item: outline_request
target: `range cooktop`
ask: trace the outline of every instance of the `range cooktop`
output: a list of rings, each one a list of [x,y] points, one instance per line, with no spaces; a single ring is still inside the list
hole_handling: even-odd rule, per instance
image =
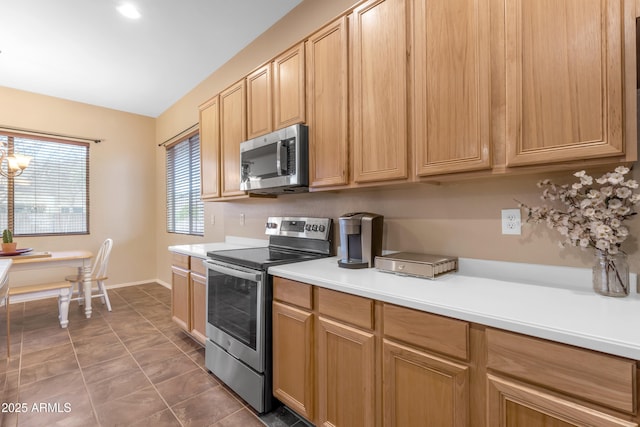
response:
[[[266,270],[270,266],[292,263],[330,256],[330,241],[332,220],[328,218],[296,217],[269,217],[265,226],[265,234],[269,235],[269,247],[248,248],[207,252],[207,256],[212,260],[254,269]]]

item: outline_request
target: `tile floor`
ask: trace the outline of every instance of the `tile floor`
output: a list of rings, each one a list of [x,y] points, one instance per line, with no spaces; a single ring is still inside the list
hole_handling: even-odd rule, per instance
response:
[[[109,290],[113,311],[109,313],[99,299],[93,299],[93,317],[87,320],[77,303],[72,303],[69,328],[62,330],[57,322],[57,304],[55,298],[11,305],[11,358],[6,361],[6,328],[4,310],[0,311],[0,380],[6,376],[5,396],[0,396],[0,427],[59,426],[185,426],[248,427],[305,425],[282,409],[263,418],[264,424],[244,402],[204,368],[204,349],[190,338],[170,320],[171,295],[169,290],[155,283]]]

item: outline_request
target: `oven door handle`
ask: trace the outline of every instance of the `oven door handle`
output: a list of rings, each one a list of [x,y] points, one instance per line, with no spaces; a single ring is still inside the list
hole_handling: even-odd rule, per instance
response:
[[[255,282],[260,282],[262,274],[260,273],[254,273],[246,272],[231,268],[222,266],[218,264],[213,263],[205,259],[204,263],[207,268],[217,272],[238,278]]]

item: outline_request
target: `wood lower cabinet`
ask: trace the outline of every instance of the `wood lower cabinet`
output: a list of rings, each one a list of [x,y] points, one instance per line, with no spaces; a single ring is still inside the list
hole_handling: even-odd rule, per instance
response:
[[[384,425],[398,427],[420,427],[425,425],[443,427],[461,427],[469,425],[469,368],[464,365],[409,347],[385,339],[383,343],[383,385]]]
[[[374,426],[376,413],[375,406],[375,341],[374,334],[339,322],[324,318],[320,315],[318,325],[318,347],[317,351],[318,359],[318,424],[324,426],[365,427]]]
[[[206,272],[201,259],[173,252],[172,257],[172,320],[203,345],[206,341]]]
[[[493,427],[589,427],[593,426],[604,427],[638,427],[637,422],[623,419],[545,391],[530,385],[515,382],[511,380],[488,374],[487,383],[487,398],[488,414],[487,425]]]
[[[314,362],[313,314],[309,311],[276,301],[274,301],[272,313],[273,319],[273,392],[275,397],[302,416],[309,420],[314,420],[315,414],[314,410],[315,402]]]
[[[206,309],[206,276],[192,272],[190,276],[191,307],[190,318],[190,334],[204,345],[206,342],[206,322],[207,318]]]
[[[638,427],[640,421],[637,379],[639,368],[638,361],[484,326],[277,277],[275,277],[273,310],[274,358],[274,395],[317,426],[475,427]]]
[[[460,427],[469,425],[470,417],[470,356],[469,324],[466,322],[385,303],[382,310],[384,338],[383,343],[383,395],[384,425],[391,427],[429,425],[447,427]]]
[[[172,320],[185,330],[189,332],[190,314],[189,277],[189,270],[174,266],[172,266]]]

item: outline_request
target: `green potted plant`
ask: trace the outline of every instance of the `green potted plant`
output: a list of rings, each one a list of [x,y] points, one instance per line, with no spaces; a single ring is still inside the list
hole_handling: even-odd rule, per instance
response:
[[[3,232],[2,239],[2,251],[8,253],[14,252],[16,251],[17,243],[13,241],[13,237],[12,233],[9,229],[5,229]]]

